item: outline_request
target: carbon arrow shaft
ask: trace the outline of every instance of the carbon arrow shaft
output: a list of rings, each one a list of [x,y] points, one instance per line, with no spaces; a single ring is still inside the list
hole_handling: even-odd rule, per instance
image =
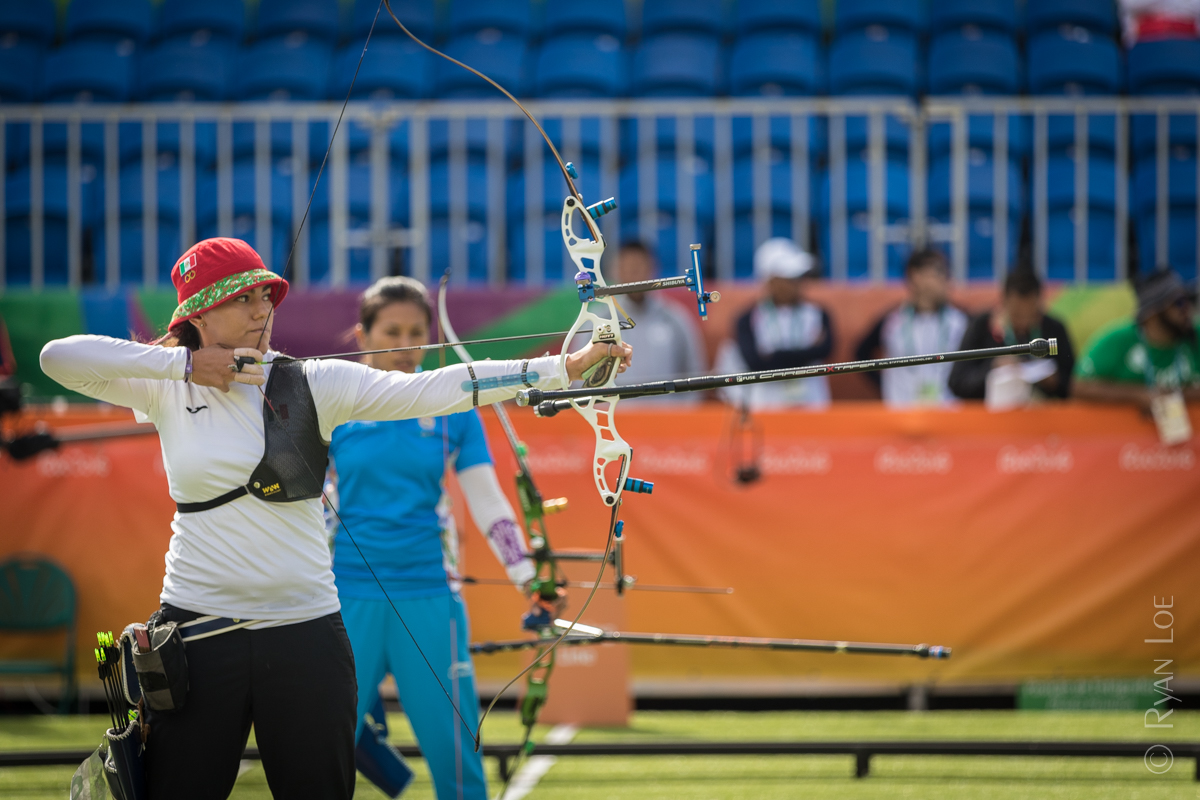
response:
[[[994,358],[1005,356],[1032,356],[1040,358],[1057,355],[1057,339],[1036,339],[1026,344],[912,356],[885,358],[833,364],[821,364],[798,368],[738,373],[635,384],[597,389],[572,389],[553,391],[530,389],[517,392],[517,405],[538,407],[539,413],[549,416],[561,409],[542,404],[553,404],[557,401],[602,397],[628,398],[707,390],[726,387],[800,379],[812,377],[859,373],[922,365]]]

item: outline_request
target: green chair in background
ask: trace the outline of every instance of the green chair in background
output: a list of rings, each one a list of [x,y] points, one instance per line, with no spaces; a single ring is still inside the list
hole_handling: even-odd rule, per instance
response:
[[[76,695],[75,662],[76,594],[72,579],[61,567],[37,554],[19,554],[0,564],[0,632],[26,634],[51,633],[62,630],[65,634],[65,651],[62,661],[40,660],[0,660],[0,677],[23,675],[61,675],[63,686],[58,711],[66,714]]]

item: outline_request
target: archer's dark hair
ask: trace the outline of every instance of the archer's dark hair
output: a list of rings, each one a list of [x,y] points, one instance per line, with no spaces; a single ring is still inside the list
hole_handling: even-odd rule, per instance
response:
[[[424,311],[428,323],[432,326],[432,308],[424,285],[415,279],[404,276],[384,277],[377,281],[363,293],[359,308],[359,320],[364,330],[369,331],[374,324],[380,311],[387,306],[396,303],[413,303]]]
[[[172,331],[150,343],[167,347],[186,347],[194,352],[202,348],[202,344],[198,330],[193,323],[189,320]]]
[[[1023,297],[1027,297],[1040,294],[1042,290],[1042,282],[1032,267],[1026,263],[1020,263],[1004,278],[1003,291],[1005,295],[1013,294]]]
[[[949,275],[949,264],[946,254],[940,249],[932,247],[926,247],[912,251],[905,264],[904,273],[906,278],[917,270],[935,266],[941,269],[945,274]]]

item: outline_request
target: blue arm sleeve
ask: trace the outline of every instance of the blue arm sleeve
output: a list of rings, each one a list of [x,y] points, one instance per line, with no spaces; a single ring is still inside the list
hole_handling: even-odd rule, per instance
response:
[[[492,464],[493,462],[478,411],[473,410],[454,415],[454,420],[457,424],[454,439],[456,453],[454,467],[457,472],[483,464]]]

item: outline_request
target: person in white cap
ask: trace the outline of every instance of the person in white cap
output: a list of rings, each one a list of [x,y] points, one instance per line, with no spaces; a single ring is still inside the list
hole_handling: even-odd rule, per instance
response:
[[[727,343],[718,356],[718,373],[803,367],[824,361],[832,352],[834,337],[830,316],[825,309],[808,299],[808,288],[817,276],[813,257],[789,239],[780,237],[767,240],[754,252],[754,276],[764,282],[765,296],[737,320],[735,342]],[[796,407],[825,408],[830,402],[829,384],[824,376],[730,388],[723,391],[725,400],[753,410],[778,409]]]

